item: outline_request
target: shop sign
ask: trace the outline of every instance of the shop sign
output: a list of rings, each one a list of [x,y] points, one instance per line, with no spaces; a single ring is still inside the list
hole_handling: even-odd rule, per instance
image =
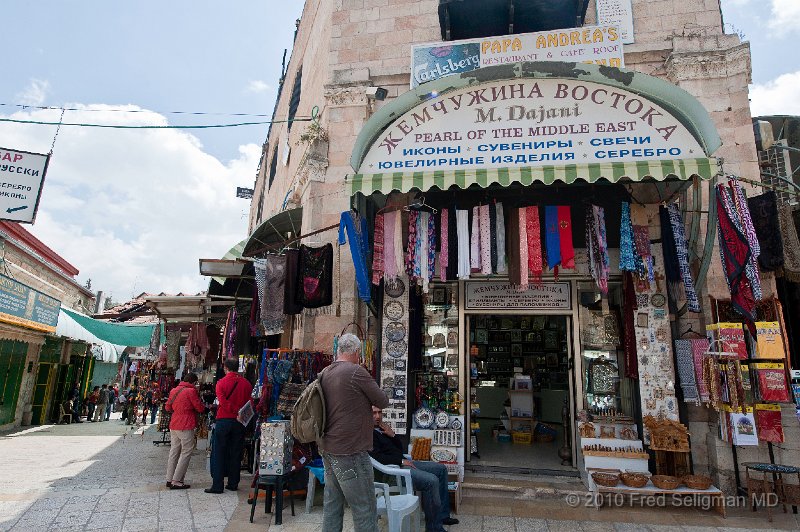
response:
[[[621,42],[625,44],[630,44],[634,42],[633,16],[631,0],[596,0],[596,10],[598,23],[602,25],[615,25],[620,29]]]
[[[371,147],[359,169],[361,173],[418,172],[426,171],[626,162],[704,157],[704,151],[686,127],[662,107],[633,92],[592,82],[569,79],[528,79],[496,81],[460,89],[430,99],[407,112],[392,123]]]
[[[534,310],[571,310],[571,287],[569,282],[562,282],[544,283],[535,286],[531,285],[526,289],[521,289],[508,283],[498,282],[473,282],[467,281],[465,289],[465,308],[469,310],[488,309],[517,310],[521,309]]]
[[[6,220],[24,223],[33,223],[35,219],[41,192],[49,160],[49,155],[0,148],[0,220]]]
[[[49,333],[55,332],[60,308],[60,301],[44,294],[26,285],[0,274],[0,322],[7,323]]]
[[[619,29],[612,24],[608,25],[556,30],[541,32],[454,41],[421,44],[412,46],[411,88],[450,75],[467,72],[488,66],[529,61],[557,61],[591,63],[624,68],[623,48]]]

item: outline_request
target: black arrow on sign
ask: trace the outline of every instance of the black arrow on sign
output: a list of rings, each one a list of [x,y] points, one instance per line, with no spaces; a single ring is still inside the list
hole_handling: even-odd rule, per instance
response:
[[[28,208],[28,206],[19,206],[21,207],[9,208],[8,208],[6,212],[8,213],[12,213],[18,211],[23,210]]]

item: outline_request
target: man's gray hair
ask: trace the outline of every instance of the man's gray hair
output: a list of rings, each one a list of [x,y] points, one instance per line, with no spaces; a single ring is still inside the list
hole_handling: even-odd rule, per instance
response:
[[[338,341],[338,347],[337,358],[344,354],[360,354],[362,345],[361,340],[354,334],[348,333],[341,336]]]

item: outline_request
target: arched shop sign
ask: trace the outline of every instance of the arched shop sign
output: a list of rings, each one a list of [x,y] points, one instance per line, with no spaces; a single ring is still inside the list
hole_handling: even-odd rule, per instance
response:
[[[357,140],[351,163],[358,173],[350,178],[352,192],[382,192],[439,187],[499,184],[586,180],[590,182],[603,178],[614,181],[624,178],[636,181],[648,176],[660,180],[673,176],[687,180],[692,174],[708,179],[717,172],[716,162],[708,157],[720,146],[720,139],[705,109],[688,93],[664,81],[636,72],[594,65],[566,63],[523,63],[491,67],[426,83],[384,106],[367,122]]]

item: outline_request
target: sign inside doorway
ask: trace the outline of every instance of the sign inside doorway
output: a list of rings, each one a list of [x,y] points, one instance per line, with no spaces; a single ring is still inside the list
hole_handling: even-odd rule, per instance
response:
[[[508,283],[498,282],[466,282],[465,297],[465,306],[466,310],[483,309],[515,309],[538,310],[571,310],[572,306],[571,297],[571,287],[569,282],[543,283],[539,285],[531,285],[526,289],[522,290]]]

